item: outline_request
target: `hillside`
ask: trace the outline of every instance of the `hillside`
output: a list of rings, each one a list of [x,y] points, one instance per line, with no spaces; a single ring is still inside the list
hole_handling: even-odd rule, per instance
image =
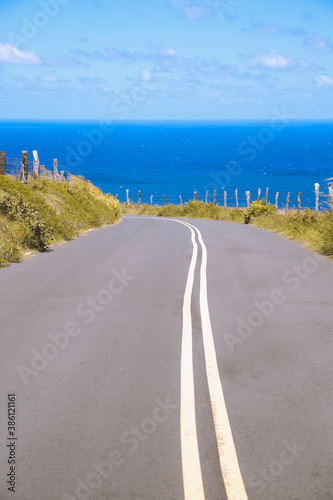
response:
[[[120,203],[110,195],[105,195],[96,187],[82,178],[71,176],[69,182],[57,182],[44,178],[30,179],[26,185],[7,175],[0,177],[0,266],[19,261],[30,252],[46,251],[51,244],[59,244],[78,236],[90,229],[114,223],[120,218]]]

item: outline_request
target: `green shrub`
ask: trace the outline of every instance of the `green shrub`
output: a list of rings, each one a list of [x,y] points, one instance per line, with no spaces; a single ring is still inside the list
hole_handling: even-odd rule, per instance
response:
[[[249,224],[250,221],[252,217],[257,217],[263,215],[267,215],[272,213],[275,211],[275,207],[271,204],[267,203],[267,205],[264,199],[259,201],[253,201],[249,207],[243,210],[242,217],[243,215],[243,220],[245,224]]]
[[[26,185],[6,175],[0,177],[0,265],[9,262],[13,262],[21,259],[24,250],[34,250],[42,251],[47,249],[51,243],[60,243],[71,239],[90,229],[113,223],[120,218],[120,202],[108,194],[104,195],[99,189],[85,179],[72,176],[69,182],[56,182],[42,177],[38,179],[29,179]]]
[[[49,243],[52,237],[52,235],[46,223],[42,221],[37,211],[32,207],[31,203],[24,201],[20,194],[16,199],[6,194],[0,201],[0,212],[6,216],[11,220],[18,220],[23,222],[28,227],[32,234],[32,237],[30,241],[30,247],[41,251],[45,251],[49,247]]]

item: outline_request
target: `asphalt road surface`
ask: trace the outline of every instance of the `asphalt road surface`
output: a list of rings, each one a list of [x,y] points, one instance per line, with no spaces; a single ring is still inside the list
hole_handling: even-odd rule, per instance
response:
[[[92,231],[78,239],[0,271],[0,372],[1,386],[0,499],[33,500],[183,500],[333,500],[333,310],[332,306],[333,262],[278,236],[249,226],[223,222],[126,216],[120,224]]]

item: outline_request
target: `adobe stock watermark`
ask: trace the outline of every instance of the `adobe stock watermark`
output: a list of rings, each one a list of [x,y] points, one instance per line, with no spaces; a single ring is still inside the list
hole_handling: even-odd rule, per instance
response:
[[[283,108],[283,110],[273,109],[273,117],[270,121],[269,125],[261,128],[259,132],[255,136],[249,135],[246,141],[241,142],[236,150],[242,156],[247,156],[245,161],[250,162],[256,158],[257,154],[263,151],[274,139],[276,133],[282,132],[295,116],[287,113],[286,108]],[[218,173],[210,172],[209,177],[213,180],[205,184],[203,190],[198,191],[199,198],[203,198],[206,192],[211,190],[216,192],[216,196],[219,196],[224,191],[231,181],[232,177],[242,174],[242,168],[238,161],[230,161],[225,167],[225,169],[219,171]]]
[[[274,482],[278,477],[282,475],[286,468],[293,464],[305,451],[305,448],[297,445],[295,440],[292,445],[287,442],[284,443],[284,447],[277,458],[268,463],[267,467],[256,474],[250,476],[249,481],[249,489],[255,489],[255,499],[259,495],[263,495],[268,485]]]
[[[123,121],[130,117],[131,113],[147,100],[152,93],[159,87],[159,83],[153,74],[147,70],[142,70],[143,74],[143,79],[141,83],[134,85],[125,93],[120,93],[118,97],[112,101],[111,108],[114,118],[107,120],[101,120],[98,126],[90,130],[84,129],[81,134],[85,137],[74,146],[66,146],[66,154],[65,165],[61,165],[62,169],[78,167],[82,162],[86,158],[92,154],[95,148],[99,147],[103,143],[105,136],[111,134],[116,128],[114,121],[119,120]]]
[[[276,312],[277,308],[285,302],[287,298],[287,293],[279,288],[272,290],[269,297],[261,301],[256,301],[253,303],[254,309],[244,318],[239,315],[236,319],[237,324],[234,334],[224,333],[223,337],[229,352],[233,354],[235,351],[235,347],[242,344],[253,335],[254,332],[263,325],[265,320],[269,318]],[[301,264],[295,264],[289,269],[284,272],[281,278],[281,282],[287,287],[287,291],[295,292],[299,289],[303,282],[307,280],[311,275],[317,271],[320,262],[324,260],[324,257],[315,253],[312,257],[308,257],[302,260]]]
[[[60,352],[65,350],[73,338],[78,337],[82,332],[84,324],[88,325],[92,323],[98,314],[102,312],[111,302],[115,294],[120,294],[125,288],[135,277],[127,274],[124,268],[120,273],[114,269],[111,273],[113,276],[109,281],[104,289],[99,290],[95,297],[89,297],[77,306],[76,311],[76,316],[81,320],[71,321],[67,322],[62,331],[55,333],[48,333],[48,341],[39,351],[35,348],[31,349],[31,357],[29,365],[18,365],[17,369],[25,385],[26,386],[48,366],[50,362],[54,360],[59,356]]]
[[[71,0],[39,0],[37,5],[41,8],[36,11],[30,19],[26,17],[21,17],[21,29],[19,34],[12,32],[8,33],[8,41],[17,48],[22,47],[22,45],[26,45],[29,41],[36,37],[40,29],[46,27],[50,20],[56,17],[60,11],[62,7],[70,3]]]
[[[233,177],[235,177],[241,174],[242,170],[241,166],[235,161],[230,161],[223,170],[218,171],[217,173],[210,171],[208,175],[211,180],[207,182],[204,186],[202,190],[197,191],[199,199],[205,197],[207,192],[216,192],[217,198],[223,192],[230,183]]]
[[[219,19],[223,21],[228,17],[226,16],[233,14],[236,9],[245,1],[243,0],[227,0],[223,1],[219,0],[212,0],[212,4]]]
[[[159,398],[154,399],[155,406],[150,416],[142,421],[138,427],[133,426],[121,434],[116,448],[111,451],[106,460],[92,462],[92,471],[84,479],[77,477],[75,480],[76,486],[72,494],[65,493],[61,495],[61,500],[88,500],[94,492],[102,487],[103,482],[111,478],[111,477],[119,467],[125,463],[126,459],[130,454],[135,452],[139,447],[144,442],[157,431],[161,423],[165,423],[177,406],[171,402],[169,396],[163,401]]]
[[[255,136],[249,135],[246,141],[244,141],[239,145],[237,150],[240,155],[246,156],[246,162],[251,162],[256,158],[258,153],[262,152],[268,145],[272,143],[276,134],[282,132],[286,127],[297,115],[288,114],[285,107],[281,111],[273,108],[274,117],[270,121],[269,126],[263,127],[260,130]]]

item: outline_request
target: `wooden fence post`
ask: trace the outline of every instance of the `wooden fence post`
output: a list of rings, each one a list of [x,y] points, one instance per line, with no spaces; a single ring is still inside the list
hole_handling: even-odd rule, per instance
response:
[[[257,201],[259,202],[260,201],[261,193],[261,188],[259,188],[258,191],[258,197]]]
[[[265,204],[269,203],[268,202],[269,188],[266,188],[266,191]]]
[[[58,164],[58,160],[56,159],[53,160],[54,168],[54,176],[55,180],[58,180],[59,179]]]
[[[328,184],[329,200],[329,211],[332,212],[333,212],[333,191],[332,184],[330,181]]]
[[[302,210],[301,209],[301,194],[303,193],[299,192],[298,197],[298,211]]]
[[[239,190],[235,189],[235,195],[236,209],[240,208],[239,207],[238,200],[238,191]]]
[[[129,205],[129,189],[126,189],[126,204]]]
[[[209,191],[207,191],[206,194],[205,202],[207,205],[208,201],[208,197]]]
[[[286,206],[285,211],[286,215],[288,214],[289,210],[289,203],[290,197],[290,193],[289,191],[287,197],[286,202]]]
[[[278,204],[279,192],[277,192],[275,198],[275,210],[278,210]]]
[[[141,203],[141,192],[139,189],[138,194],[138,204],[140,207]]]
[[[28,155],[27,151],[22,151],[22,165],[20,175],[20,181],[21,181],[25,184],[27,183],[28,177]]]
[[[319,183],[315,183],[315,211],[318,212],[319,208],[319,187],[320,187]]]
[[[251,202],[251,198],[250,191],[246,191],[245,193],[246,195],[246,199],[247,207],[249,207]]]
[[[216,203],[216,190],[214,190],[214,203],[213,201],[215,207]]]
[[[163,195],[163,207],[165,207],[165,195]]]
[[[150,204],[152,207],[153,203],[153,195],[151,195],[150,200]]]
[[[181,205],[183,205],[182,198],[180,194],[179,196],[179,200]]]
[[[60,180],[62,181],[66,181],[65,175],[65,171],[60,171],[59,176],[60,174]]]
[[[45,165],[41,165],[42,172],[45,177],[46,175],[46,170]]]
[[[0,152],[0,175],[5,175],[6,165],[6,152]]]
[[[39,160],[38,153],[35,149],[32,153],[33,153],[33,176],[34,178],[38,178],[39,176]]]
[[[227,191],[224,191],[224,206],[226,209],[227,205]]]
[[[194,191],[194,201],[197,201],[197,193],[198,192]]]

